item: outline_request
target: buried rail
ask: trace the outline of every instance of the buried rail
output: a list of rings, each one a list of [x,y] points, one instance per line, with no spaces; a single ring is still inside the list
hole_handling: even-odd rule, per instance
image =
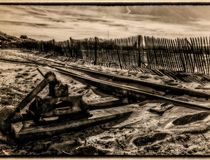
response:
[[[65,69],[60,68],[56,67],[52,67],[54,68],[60,73],[64,74],[65,75],[70,76],[76,79],[76,80],[84,82],[98,87],[103,90],[109,91],[111,93],[115,92],[119,94],[120,93],[121,95],[130,97],[131,96],[134,98],[138,99],[142,95],[152,98],[154,98],[166,101],[166,102],[170,102],[178,105],[182,105],[185,107],[205,110],[210,111],[210,107],[196,104],[191,102],[187,102],[180,100],[175,99],[164,96],[154,94],[143,91],[135,87],[124,85],[122,85],[118,83],[110,82],[102,80],[95,78],[90,77],[77,74]]]
[[[99,71],[88,69],[84,67],[80,67],[71,65],[66,65],[65,63],[49,59],[44,58],[40,58],[42,59],[51,62],[59,64],[57,65],[62,65],[63,67],[72,69],[85,72],[86,73],[93,74],[96,76],[101,76],[112,79],[112,80],[125,82],[135,84],[139,84],[156,89],[163,91],[173,91],[173,93],[180,94],[186,94],[192,96],[200,97],[205,98],[210,98],[210,94],[185,88],[181,88],[173,86],[163,84],[159,84],[146,81],[138,79],[135,79],[128,77],[117,75],[110,73],[99,72]]]
[[[59,72],[66,75],[73,77],[78,80],[81,81],[86,82],[101,88],[104,89],[105,89],[103,86],[112,87],[110,88],[114,89],[115,87],[115,91],[118,89],[122,91],[123,90],[124,90],[129,93],[127,95],[134,93],[131,95],[136,96],[137,99],[139,96],[139,95],[143,95],[148,96],[152,98],[156,98],[164,100],[168,102],[175,103],[175,104],[187,106],[192,108],[197,108],[210,111],[210,107],[196,104],[195,103],[187,102],[170,98],[164,96],[158,95],[151,93],[146,92],[139,89],[138,88],[129,86],[121,85],[117,83],[104,81],[105,80],[100,80],[95,78],[82,76],[83,75],[76,74],[72,72],[59,68],[56,66],[44,64],[33,60],[27,59],[39,65],[49,66],[50,67],[55,69]],[[169,88],[173,88],[181,90],[187,90],[189,89],[178,88],[169,86],[171,87]],[[153,84],[156,85],[161,85],[159,84]],[[62,63],[61,61],[61,63],[59,62],[61,65]],[[194,91],[198,93],[200,92]],[[205,96],[205,93],[201,93],[204,94]],[[148,82],[147,82],[148,84],[150,83]],[[101,74],[103,74],[102,72]],[[101,86],[99,85],[103,85]],[[136,93],[137,95],[135,95]]]
[[[146,81],[123,76],[111,74],[112,73],[105,73],[97,71],[96,71],[82,67],[80,67],[70,66],[71,69],[75,69],[76,70],[81,71],[92,74],[99,76],[107,77],[108,78],[112,79],[116,81],[120,81],[135,84],[141,84],[148,87],[152,87],[152,88],[164,91],[173,91],[177,94],[187,94],[191,96],[201,97],[206,98],[210,98],[210,94],[202,92],[191,90],[193,89],[181,88],[180,88],[172,86],[160,84],[150,82]]]

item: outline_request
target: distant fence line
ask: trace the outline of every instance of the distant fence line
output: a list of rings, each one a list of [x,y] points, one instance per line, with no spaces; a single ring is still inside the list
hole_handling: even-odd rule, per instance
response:
[[[205,37],[187,38],[178,38],[174,39],[160,38],[145,36],[138,35],[140,36],[136,36],[120,39],[112,39],[108,40],[104,39],[100,39],[96,37],[87,39],[77,40],[70,38],[68,40],[60,42],[56,42],[55,40],[47,41],[24,40],[16,45],[20,48],[35,50],[46,53],[51,52],[56,55],[61,55],[69,57],[75,59],[82,59],[89,63],[107,66],[110,67],[119,67],[123,69],[130,69],[134,70],[138,68],[145,68],[163,70],[176,71],[192,73],[209,74],[210,72],[209,66],[210,62],[210,38]]]

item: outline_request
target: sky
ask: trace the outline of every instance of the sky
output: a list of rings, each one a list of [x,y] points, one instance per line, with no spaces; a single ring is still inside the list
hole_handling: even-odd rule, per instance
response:
[[[9,5],[7,6],[0,6],[0,31],[19,37],[21,35],[27,35],[28,37],[40,40],[49,40],[54,39],[60,41],[65,40],[71,37],[75,39],[80,39],[92,37],[107,38],[121,38],[138,35],[175,38],[177,37],[210,36],[210,6],[194,6],[188,5],[178,6],[170,5],[160,6],[154,5],[142,6],[138,5],[134,6],[78,6],[74,5],[66,6],[32,6],[28,5],[22,6]]]

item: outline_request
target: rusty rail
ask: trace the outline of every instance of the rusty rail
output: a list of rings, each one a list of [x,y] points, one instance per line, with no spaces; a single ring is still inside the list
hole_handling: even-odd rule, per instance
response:
[[[84,72],[89,75],[99,77],[106,78],[110,79],[114,81],[130,83],[136,85],[143,85],[153,89],[163,91],[168,93],[169,92],[173,92],[173,94],[181,95],[185,94],[187,95],[199,97],[204,98],[210,98],[210,94],[207,93],[194,90],[185,88],[181,88],[164,84],[162,84],[154,83],[143,80],[138,79],[134,79],[129,77],[122,76],[110,73],[106,73],[101,71],[100,72],[96,70],[89,69],[84,67],[80,67],[71,65],[66,65],[65,63],[57,61],[44,58],[40,58],[43,59],[43,60],[51,62],[61,66],[65,68],[73,69],[75,70]]]
[[[124,85],[117,83],[113,82],[109,82],[104,80],[99,79],[88,76],[84,76],[80,74],[75,73],[72,71],[56,67],[52,67],[54,68],[60,73],[64,74],[65,75],[73,77],[75,79],[84,83],[84,82],[95,86],[103,90],[112,94],[115,92],[117,94],[121,96],[125,96],[134,98],[138,99],[143,96],[141,95],[148,97],[157,99],[172,103],[178,105],[179,105],[190,108],[199,109],[210,111],[210,106],[199,105],[191,102],[188,102],[171,98],[164,96],[159,95],[143,91],[138,88],[132,86]]]

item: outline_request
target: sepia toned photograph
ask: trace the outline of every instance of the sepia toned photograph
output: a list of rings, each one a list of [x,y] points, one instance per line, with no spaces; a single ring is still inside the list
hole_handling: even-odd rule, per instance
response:
[[[139,157],[198,156],[210,156],[210,20],[210,4],[205,5],[175,4],[118,4],[114,3],[98,4],[54,4],[41,3],[37,4],[0,4],[0,156],[7,157],[26,156],[35,157],[40,156],[55,157],[59,156],[66,157],[104,157],[109,156],[132,157]]]

